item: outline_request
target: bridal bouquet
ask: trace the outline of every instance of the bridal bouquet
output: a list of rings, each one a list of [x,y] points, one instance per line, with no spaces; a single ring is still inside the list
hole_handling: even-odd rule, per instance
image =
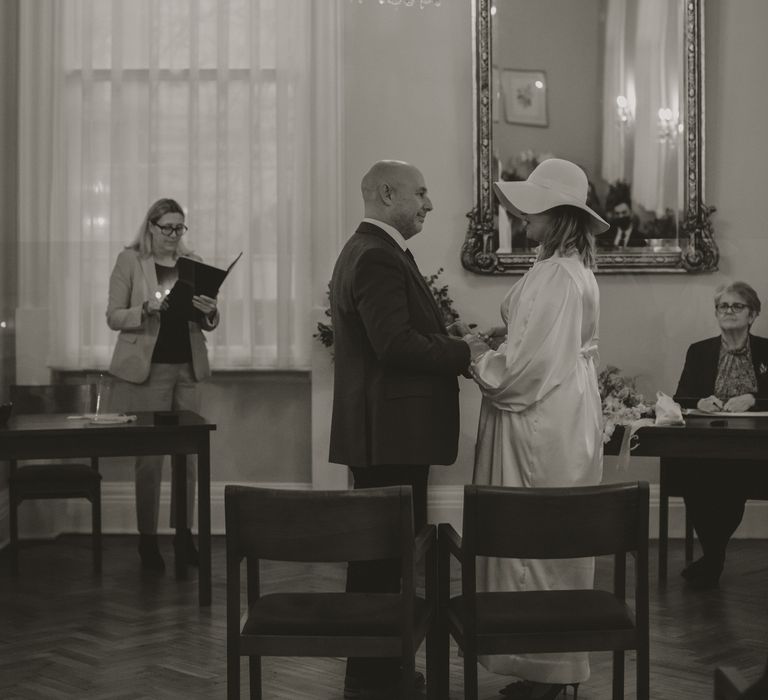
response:
[[[629,425],[640,418],[653,416],[653,407],[646,404],[643,395],[637,391],[634,378],[629,378],[622,375],[619,368],[609,365],[599,372],[598,383],[602,405],[603,421],[603,442],[607,443],[613,436],[616,426]]]

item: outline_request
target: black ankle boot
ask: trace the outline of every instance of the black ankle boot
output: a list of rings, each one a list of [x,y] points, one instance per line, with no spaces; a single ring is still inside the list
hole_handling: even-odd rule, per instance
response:
[[[701,565],[694,571],[692,575],[686,577],[687,587],[696,590],[708,590],[717,587],[723,570],[724,564],[724,560],[705,556],[701,560]]]
[[[681,575],[685,580],[690,580],[699,576],[707,567],[707,560],[703,557],[690,563],[681,571]]]
[[[178,538],[180,537],[180,543],[184,548],[185,556],[187,564],[194,566],[199,566],[199,554],[194,542],[192,534],[190,529],[184,529],[178,536],[174,536],[174,549],[178,546],[179,542]]]
[[[138,549],[143,569],[163,573],[165,570],[165,564],[159,550],[157,535],[147,534],[140,534],[140,537]]]

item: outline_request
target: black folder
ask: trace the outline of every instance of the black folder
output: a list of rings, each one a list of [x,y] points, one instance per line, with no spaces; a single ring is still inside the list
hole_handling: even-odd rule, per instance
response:
[[[200,321],[201,313],[192,304],[192,297],[196,295],[204,295],[215,299],[223,282],[235,264],[242,255],[242,251],[225,270],[203,263],[187,257],[180,257],[177,261],[178,279],[166,298],[167,304],[167,311],[172,314],[181,316],[187,320]]]

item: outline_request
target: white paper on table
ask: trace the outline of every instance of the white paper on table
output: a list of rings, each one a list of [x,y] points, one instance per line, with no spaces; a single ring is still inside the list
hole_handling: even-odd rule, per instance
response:
[[[768,411],[730,412],[725,411],[709,412],[702,411],[698,409],[683,409],[683,414],[685,415],[711,417],[768,417]]]
[[[114,413],[104,413],[100,414],[90,413],[88,414],[66,416],[70,420],[88,420],[92,423],[99,424],[116,424],[137,421],[137,416],[133,415]]]

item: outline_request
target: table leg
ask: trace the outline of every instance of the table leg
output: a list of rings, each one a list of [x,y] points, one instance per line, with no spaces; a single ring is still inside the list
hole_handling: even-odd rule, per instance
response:
[[[174,552],[176,578],[180,580],[187,579],[187,565],[185,531],[187,528],[187,512],[186,455],[182,454],[172,455],[172,482],[174,493],[175,515],[175,530],[176,534]]]
[[[693,525],[688,514],[687,508],[684,505],[685,515],[685,561],[687,565],[692,562],[694,554],[694,530]]]
[[[211,605],[212,594],[211,537],[210,488],[210,434],[206,432],[201,438],[198,448],[198,523],[199,563],[199,603],[201,607]]]
[[[660,583],[666,582],[667,576],[668,540],[668,497],[665,486],[662,481],[660,488],[659,513],[659,525],[658,578]]]

